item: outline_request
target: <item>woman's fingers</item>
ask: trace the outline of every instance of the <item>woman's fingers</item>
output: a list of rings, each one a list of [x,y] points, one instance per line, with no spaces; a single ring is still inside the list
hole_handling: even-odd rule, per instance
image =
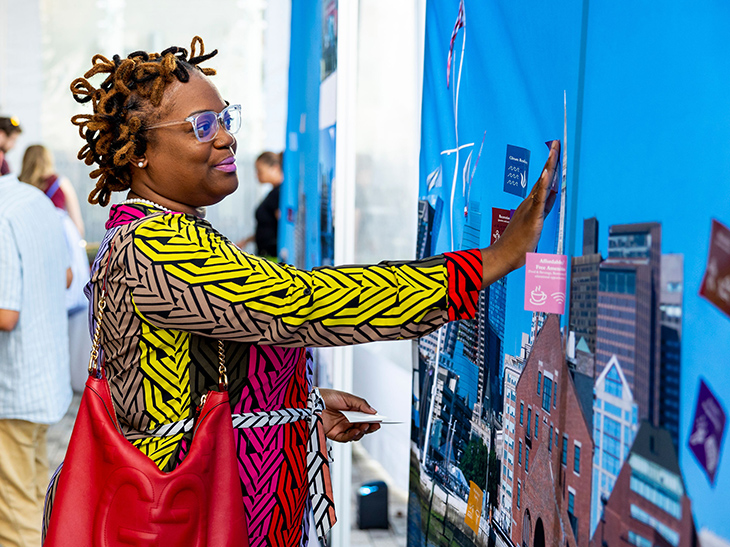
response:
[[[378,423],[370,423],[366,424],[362,424],[365,426],[359,429],[353,440],[357,441],[363,438],[365,435],[373,433],[379,430],[382,426]]]
[[[544,208],[544,215],[546,216],[549,214],[553,207],[559,193],[551,192],[547,195],[547,199]]]
[[[357,404],[357,408],[356,409],[365,413],[372,414],[377,413],[377,411],[369,405],[369,404],[366,400],[356,396],[351,395],[355,400]]]
[[[365,428],[362,428],[358,436],[355,440],[361,440],[365,435],[373,433],[380,429],[381,425],[378,423],[371,423],[365,424]]]
[[[348,410],[359,411],[370,414],[375,414],[376,410],[371,407],[365,399],[346,392],[337,392],[341,395],[345,408],[336,408],[339,410]]]
[[[362,428],[359,428],[355,433],[352,440],[354,441],[358,441],[364,437],[368,430],[367,426]]]
[[[352,425],[348,430],[343,433],[341,438],[341,442],[360,441],[365,435],[373,433],[381,428],[380,424],[376,423],[364,423],[362,424]]]
[[[549,212],[546,205],[550,191],[550,186],[554,177],[560,153],[560,140],[553,140],[551,144],[549,155],[541,175],[531,191],[531,195],[533,198],[533,207],[538,207],[542,206],[541,212]],[[550,203],[550,209],[553,203]],[[554,204],[554,199],[551,200]]]
[[[359,424],[357,425],[350,426],[347,430],[343,432],[340,439],[337,439],[343,442],[359,441],[368,431],[368,428],[366,424]]]
[[[365,399],[349,393],[326,388],[320,388],[319,391],[325,402],[326,408],[333,410],[352,410],[364,412],[370,414],[375,414],[376,410],[371,407]]]
[[[376,410],[371,407],[365,399],[349,393],[320,387],[320,393],[325,402],[326,408],[322,415],[327,437],[338,442],[358,441],[365,435],[380,430],[380,424],[367,422],[351,424],[340,411],[349,410],[359,411],[369,414],[375,414]]]
[[[517,208],[502,236],[489,247],[481,249],[483,265],[482,288],[486,287],[497,280],[524,265],[526,253],[534,251],[539,241],[545,217],[554,203],[556,194],[551,195],[550,187],[557,165],[560,152],[560,141],[554,140],[551,144],[549,155],[542,173],[528,195]]]
[[[326,431],[326,436],[330,439],[339,442],[348,442],[360,440],[364,435],[372,433],[380,429],[381,425],[373,422],[351,423],[342,415],[340,411],[328,409],[324,411],[322,416]]]
[[[381,428],[381,424],[379,423],[373,423],[369,424],[369,427],[365,434],[370,434],[375,432],[379,430]]]

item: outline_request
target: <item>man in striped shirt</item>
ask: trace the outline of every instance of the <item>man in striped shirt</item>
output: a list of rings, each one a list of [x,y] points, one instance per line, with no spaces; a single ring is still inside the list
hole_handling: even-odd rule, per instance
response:
[[[68,254],[62,224],[50,200],[38,189],[22,183],[13,175],[0,176],[0,448],[0,544],[6,547],[39,545],[43,502],[49,477],[46,440],[48,425],[61,419],[68,408],[72,395],[70,381],[65,288],[71,283]]]

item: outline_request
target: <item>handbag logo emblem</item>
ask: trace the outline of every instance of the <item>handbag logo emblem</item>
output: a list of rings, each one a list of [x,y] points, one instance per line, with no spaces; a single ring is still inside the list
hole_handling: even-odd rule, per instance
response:
[[[166,545],[189,545],[193,547],[202,547],[202,541],[207,537],[206,490],[201,478],[192,474],[183,474],[173,477],[166,477],[167,483],[164,488],[154,484],[141,470],[130,467],[116,469],[107,480],[98,505],[97,513],[94,519],[94,545],[102,547],[113,544],[136,546],[162,547]],[[199,507],[194,512],[190,507]]]

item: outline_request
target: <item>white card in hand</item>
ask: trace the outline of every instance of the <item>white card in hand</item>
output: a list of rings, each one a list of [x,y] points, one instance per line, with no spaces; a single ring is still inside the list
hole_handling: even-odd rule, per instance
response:
[[[368,414],[363,412],[353,411],[340,411],[350,423],[373,423],[392,424],[403,423],[401,422],[391,421],[385,416],[377,414]]]

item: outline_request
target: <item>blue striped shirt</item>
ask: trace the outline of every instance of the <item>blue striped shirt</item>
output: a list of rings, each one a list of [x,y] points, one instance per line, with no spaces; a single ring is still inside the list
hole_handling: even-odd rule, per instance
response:
[[[21,182],[13,175],[0,176],[0,309],[19,311],[19,321],[11,332],[0,331],[0,419],[18,419],[39,423],[54,423],[61,419],[70,404],[72,393],[70,384],[69,353],[65,285],[69,258],[62,225],[52,203],[40,190]]]

